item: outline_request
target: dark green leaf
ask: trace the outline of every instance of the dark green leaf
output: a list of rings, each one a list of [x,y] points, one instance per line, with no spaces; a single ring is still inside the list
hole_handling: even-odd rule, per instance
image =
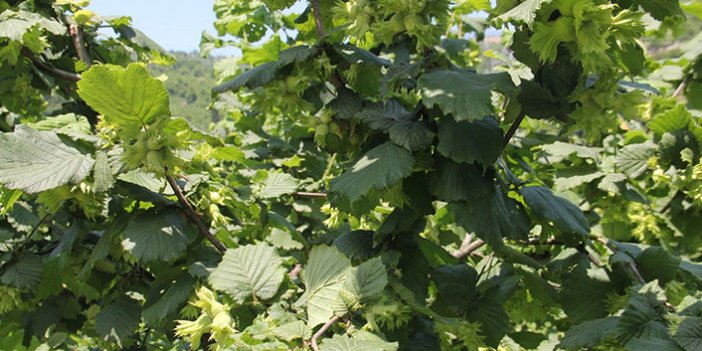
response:
[[[188,227],[179,213],[175,211],[168,211],[160,213],[156,211],[139,215],[130,220],[124,231],[122,245],[123,248],[131,253],[138,261],[143,263],[157,260],[168,261],[172,261],[181,255],[188,245],[196,236],[192,228]]]
[[[277,73],[279,66],[279,62],[266,62],[246,71],[229,81],[214,87],[212,90],[215,93],[222,93],[228,91],[235,91],[245,86],[251,88],[262,86],[272,81]]]
[[[477,297],[477,291],[476,287],[478,275],[475,269],[465,264],[457,264],[455,265],[438,267],[432,271],[431,276],[432,281],[436,284],[437,290],[437,295],[436,300],[432,308],[443,315],[456,317],[461,315],[467,310],[469,306]]]
[[[455,201],[462,200],[468,202],[484,197],[492,192],[492,180],[482,175],[482,171],[476,166],[471,164],[458,163],[445,159],[440,161],[437,166],[438,170],[436,174],[436,178],[431,183],[432,192],[442,201]]]
[[[564,282],[559,295],[559,301],[568,317],[573,323],[580,323],[587,320],[603,317],[607,315],[607,295],[614,291],[614,287],[609,278],[606,271],[600,268],[588,268],[584,266],[579,266],[572,272]]]
[[[550,189],[539,186],[528,186],[520,189],[520,194],[523,196],[526,203],[536,216],[546,220],[551,221],[563,232],[584,235],[588,235],[590,228],[588,222],[583,213],[579,208],[566,199],[554,195]]]
[[[438,151],[443,155],[457,162],[468,163],[478,162],[484,165],[490,165],[497,159],[502,152],[503,134],[501,129],[493,118],[489,117],[474,120],[473,122],[457,122],[448,116],[440,120],[438,136],[439,142],[437,147]]]
[[[446,114],[452,114],[456,121],[468,121],[479,120],[493,114],[492,97],[491,93],[493,90],[505,93],[511,91],[514,87],[510,77],[507,73],[500,73],[483,75],[467,71],[444,71],[426,73],[419,77],[418,86],[421,91],[425,106],[437,105]]]
[[[570,328],[565,334],[558,347],[568,350],[580,350],[592,348],[600,344],[601,340],[611,333],[618,323],[618,317],[605,317],[607,318],[596,319],[587,321]]]
[[[691,351],[702,350],[702,317],[684,317],[680,323],[673,337],[675,341],[682,346],[685,351]]]
[[[354,261],[365,260],[371,257],[375,250],[373,249],[374,243],[374,232],[361,230],[357,230],[343,234],[335,239],[333,243],[335,247],[345,255],[345,256]]]
[[[41,258],[35,255],[27,255],[20,258],[16,261],[8,264],[2,267],[2,275],[0,275],[0,282],[6,285],[13,286],[17,288],[23,288],[32,289],[38,286],[41,281],[43,272],[43,266]]]
[[[95,318],[95,331],[102,337],[113,340],[119,345],[122,345],[122,341],[126,338],[132,335],[140,320],[140,305],[135,301],[126,297],[121,297],[116,300],[102,309]]]
[[[667,251],[661,247],[649,247],[634,258],[640,272],[646,281],[650,281],[656,279],[663,285],[672,280],[676,277],[681,262],[680,258],[674,257]]]

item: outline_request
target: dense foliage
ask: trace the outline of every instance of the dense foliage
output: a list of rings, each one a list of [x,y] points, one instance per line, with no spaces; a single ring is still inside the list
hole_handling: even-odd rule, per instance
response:
[[[665,0],[378,0],[313,0],[300,6],[289,0],[215,0],[217,36],[203,35],[202,52],[229,45],[241,48],[243,57],[216,63],[215,107],[227,115],[204,132],[172,113],[168,88],[145,69],[147,64],[170,65],[174,60],[123,18],[104,18],[86,9],[88,0],[0,0],[0,262],[0,350],[194,349],[229,350],[556,350],[700,350],[702,346],[702,161],[702,34],[693,35],[680,47],[680,57],[649,58],[645,41],[683,33],[686,15],[702,17],[702,2]],[[510,54],[479,45],[489,27],[500,29]],[[47,95],[66,100],[59,111],[44,112]],[[114,28],[114,37],[99,37],[97,29]]]

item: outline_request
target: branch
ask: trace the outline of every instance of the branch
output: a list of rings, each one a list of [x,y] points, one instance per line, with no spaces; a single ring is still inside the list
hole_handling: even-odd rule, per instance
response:
[[[182,191],[176,181],[172,176],[167,174],[166,177],[167,181],[181,204],[185,209],[187,213],[196,226],[200,234],[207,238],[220,253],[224,254],[227,249],[217,238],[213,236],[203,222],[201,218],[187,199],[182,192]]]
[[[28,48],[22,47],[21,52],[22,56],[28,58],[37,68],[46,73],[55,77],[75,82],[79,81],[81,78],[81,76],[77,74],[59,69],[37,58]]]
[[[319,351],[319,348],[317,343],[317,339],[323,335],[331,326],[341,318],[341,316],[335,315],[330,318],[331,319],[324,324],[312,337],[310,341],[311,341],[311,346],[313,350],[318,351]]]
[[[309,197],[324,198],[328,197],[326,193],[314,192],[296,192],[292,194],[294,195],[304,197]]]
[[[83,30],[76,24],[70,24],[69,27],[69,33],[73,40],[73,44],[77,54],[78,58],[82,61],[89,67],[90,67],[92,63],[87,50],[85,42],[83,36]]]
[[[475,251],[484,245],[486,245],[484,241],[480,239],[473,241],[474,235],[472,234],[468,234],[462,243],[460,248],[455,252],[453,254],[454,257],[458,259],[463,259],[470,255]]]
[[[503,150],[508,145],[511,139],[517,130],[519,126],[525,117],[525,113],[524,112],[520,112],[520,113],[512,124],[507,132],[504,137],[503,142]]]
[[[299,275],[303,268],[302,264],[296,264],[294,267],[288,274],[289,279],[292,281],[298,278]]]
[[[682,96],[686,87],[687,84],[691,76],[688,73],[683,79],[677,87],[672,96],[674,98],[676,98]]]
[[[323,38],[325,34],[324,27],[322,19],[321,8],[319,1],[320,0],[311,0],[311,4],[313,8],[313,13],[315,21],[318,36],[321,40]]]

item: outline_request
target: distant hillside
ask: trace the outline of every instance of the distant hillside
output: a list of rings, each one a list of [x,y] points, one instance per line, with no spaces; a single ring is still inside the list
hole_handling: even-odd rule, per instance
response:
[[[211,89],[215,84],[213,66],[218,58],[202,58],[196,53],[175,52],[171,53],[176,59],[176,63],[168,67],[152,65],[148,68],[155,77],[164,74],[169,78],[164,82],[170,94],[170,102],[171,110],[174,116],[182,116],[195,126],[205,130],[211,122],[218,119],[217,111],[207,109],[211,100]]]

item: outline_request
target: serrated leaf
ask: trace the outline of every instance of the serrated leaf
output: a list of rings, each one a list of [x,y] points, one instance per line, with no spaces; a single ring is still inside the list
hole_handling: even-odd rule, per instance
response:
[[[82,75],[82,79],[77,83],[79,96],[93,109],[104,116],[107,122],[124,130],[131,137],[137,134],[145,124],[149,124],[158,118],[170,118],[169,100],[168,91],[162,82],[152,77],[143,65],[137,64],[129,64],[126,68],[110,65],[94,65]]]
[[[250,69],[231,80],[217,86],[212,89],[212,93],[222,93],[228,91],[235,91],[245,86],[251,88],[262,86],[272,81],[277,73],[280,64],[276,61],[274,62],[267,62]]]
[[[536,16],[536,13],[544,2],[551,1],[549,0],[527,0],[520,3],[511,9],[496,18],[505,21],[511,21],[525,24],[531,26],[533,23]]]
[[[399,346],[397,342],[392,343],[379,340],[361,340],[347,336],[348,335],[335,334],[331,338],[323,339],[320,347],[320,351],[393,351],[397,350]]]
[[[291,47],[280,52],[278,60],[280,66],[282,67],[292,63],[299,62],[303,62],[309,59],[317,54],[317,48],[311,47],[304,45],[297,46]]]
[[[36,288],[41,281],[43,272],[43,266],[41,258],[35,255],[26,255],[13,262],[1,267],[2,275],[0,275],[0,282],[7,285],[22,289],[22,288],[31,289]]]
[[[550,189],[539,186],[528,186],[520,189],[520,193],[523,197],[526,203],[535,215],[545,220],[552,221],[562,232],[586,235],[590,232],[590,226],[582,211],[576,206],[566,199],[555,195]]]
[[[573,323],[579,323],[588,320],[607,316],[607,295],[614,291],[614,287],[604,269],[598,268],[588,267],[581,265],[574,270],[563,283],[562,288],[559,294],[559,301],[568,317]]]
[[[374,252],[374,231],[355,230],[341,235],[334,240],[333,245],[347,257],[354,261],[365,260],[371,257]]]
[[[674,340],[686,351],[691,351],[702,350],[702,317],[684,317],[680,323],[673,337]]]
[[[297,189],[297,180],[289,174],[280,172],[270,172],[263,183],[262,187],[258,193],[258,196],[265,199],[279,197],[283,195],[294,193]]]
[[[338,44],[334,45],[334,49],[348,62],[354,64],[365,64],[375,66],[384,66],[386,67],[392,65],[391,61],[380,57],[368,51],[358,47],[354,45]]]
[[[661,247],[653,246],[646,249],[634,258],[640,272],[646,281],[658,280],[660,284],[665,284],[674,279],[677,275],[681,262],[680,258],[674,256]]]
[[[618,169],[619,170],[630,178],[637,178],[649,169],[648,160],[655,155],[656,149],[655,145],[648,143],[643,143],[641,144],[636,144],[628,145],[620,149],[617,154],[615,160],[615,164]]]
[[[286,341],[291,341],[297,339],[301,339],[308,340],[312,335],[312,329],[308,327],[303,321],[298,320],[291,322],[287,323],[274,328],[270,331],[277,337]]]
[[[572,350],[575,351],[592,348],[598,345],[602,339],[610,333],[615,328],[618,321],[618,317],[608,317],[604,318],[586,321],[570,328],[565,334],[558,347],[568,350]]]
[[[646,11],[650,13],[652,17],[662,22],[666,17],[673,16],[683,16],[684,14],[680,6],[680,2],[677,0],[634,0],[634,4],[635,3],[639,5]]]
[[[646,125],[659,136],[660,136],[668,132],[672,133],[678,130],[687,128],[692,118],[690,113],[684,105],[678,105],[662,113],[658,114]]]
[[[561,162],[565,158],[571,155],[574,155],[580,158],[589,158],[595,160],[599,160],[599,154],[603,149],[573,144],[565,143],[557,141],[557,142],[550,144],[542,145],[541,149],[549,155],[549,161],[553,163]]]
[[[500,189],[493,189],[488,196],[466,202],[455,202],[449,204],[449,208],[454,214],[457,223],[463,227],[469,232],[474,232],[479,237],[485,241],[495,250],[499,250],[503,245],[503,237],[505,236],[516,239],[525,239],[531,228],[531,223],[521,204],[508,197]]]
[[[306,305],[308,317],[308,326],[311,327],[327,322],[332,316],[334,312],[333,307],[337,300],[339,291],[344,283],[348,272],[351,268],[351,261],[338,250],[334,247],[324,246],[315,246],[310,252],[308,261],[301,274],[301,278],[306,290],[303,295],[295,304],[299,306]]]
[[[267,300],[274,297],[283,281],[285,273],[281,259],[272,247],[264,244],[242,246],[235,249],[228,249],[218,266],[209,276],[209,282],[215,289],[229,293],[237,302],[242,303],[248,298],[252,296],[257,299]]]
[[[457,163],[447,159],[443,159],[438,162],[436,175],[432,180],[430,186],[432,191],[436,197],[443,201],[458,201],[460,200],[469,202],[487,196],[492,190],[492,180],[487,178],[482,175],[482,171],[476,165],[461,163]]]
[[[95,164],[93,169],[94,187],[96,192],[104,192],[112,188],[115,182],[114,173],[110,163],[106,152],[102,151],[97,151],[95,154]]]
[[[122,340],[132,335],[139,323],[140,319],[140,305],[135,301],[126,297],[121,297],[116,300],[102,309],[95,317],[95,330],[97,334],[106,339],[112,339],[122,346]]]
[[[467,71],[451,71],[443,70],[423,74],[418,80],[418,86],[421,91],[424,104],[429,107],[436,104],[446,115],[452,114],[456,121],[470,121],[482,119],[493,113],[492,98],[492,91],[508,92],[515,88],[508,73],[500,73],[483,75]]]
[[[446,117],[441,119],[439,125],[438,138],[439,142],[437,148],[441,154],[459,163],[471,163],[476,162],[486,165],[493,164],[502,152],[503,135],[502,130],[497,123],[492,117],[477,119],[472,122],[457,122],[452,118]]]
[[[666,297],[664,292],[655,281],[643,285],[639,290],[632,293],[622,314],[616,327],[615,332],[617,340],[623,344],[637,338],[644,339],[655,338],[668,339],[668,332],[663,317],[665,310],[664,304]]]
[[[485,338],[484,343],[491,347],[496,348],[510,329],[510,320],[502,305],[487,297],[479,300],[468,312],[468,320],[479,322],[481,325],[480,332]]]
[[[478,276],[477,272],[471,267],[465,264],[456,264],[454,265],[438,267],[431,272],[431,279],[436,284],[437,292],[437,296],[432,308],[442,315],[457,317],[463,314],[477,297],[477,291],[476,287]]]
[[[370,150],[349,169],[341,175],[336,178],[331,180],[330,184],[333,191],[342,194],[347,197],[353,202],[372,189],[380,189],[390,187],[403,178],[408,176],[412,170],[414,160],[410,152],[392,143],[387,142]]]
[[[64,144],[54,132],[39,132],[20,125],[16,127],[15,132],[0,134],[0,183],[11,189],[20,189],[28,193],[37,193],[63,185],[77,183],[83,180],[89,173],[94,163],[94,159],[82,154],[77,150]]]
[[[165,213],[152,212],[138,215],[130,220],[125,229],[123,235],[124,239],[121,244],[124,249],[129,252],[140,262],[144,263],[154,261],[170,261],[175,259],[180,256],[196,235],[191,228],[187,226],[180,213],[168,209]]]
[[[195,279],[189,275],[185,274],[165,286],[158,286],[158,299],[155,301],[147,301],[142,314],[145,323],[152,326],[158,326],[168,316],[182,308],[185,303],[194,289]]]
[[[359,308],[363,305],[375,299],[382,294],[388,282],[387,277],[387,270],[380,257],[375,257],[353,268],[347,273],[345,282],[339,293],[342,300],[348,310],[355,310]]]
[[[606,174],[605,173],[585,167],[579,167],[570,167],[558,170],[556,174],[556,178],[554,182],[554,186],[557,191],[565,191],[593,181],[602,177]]]
[[[672,340],[663,338],[653,337],[649,337],[645,338],[637,338],[633,339],[626,344],[625,349],[628,351],[653,350],[658,351],[684,351]]]
[[[702,265],[701,263],[691,262],[687,260],[681,260],[680,263],[679,268],[695,276],[698,280],[702,281]]]
[[[272,228],[270,234],[265,239],[275,247],[285,250],[298,250],[304,248],[303,244],[293,238],[289,231],[283,230],[276,228]]]

